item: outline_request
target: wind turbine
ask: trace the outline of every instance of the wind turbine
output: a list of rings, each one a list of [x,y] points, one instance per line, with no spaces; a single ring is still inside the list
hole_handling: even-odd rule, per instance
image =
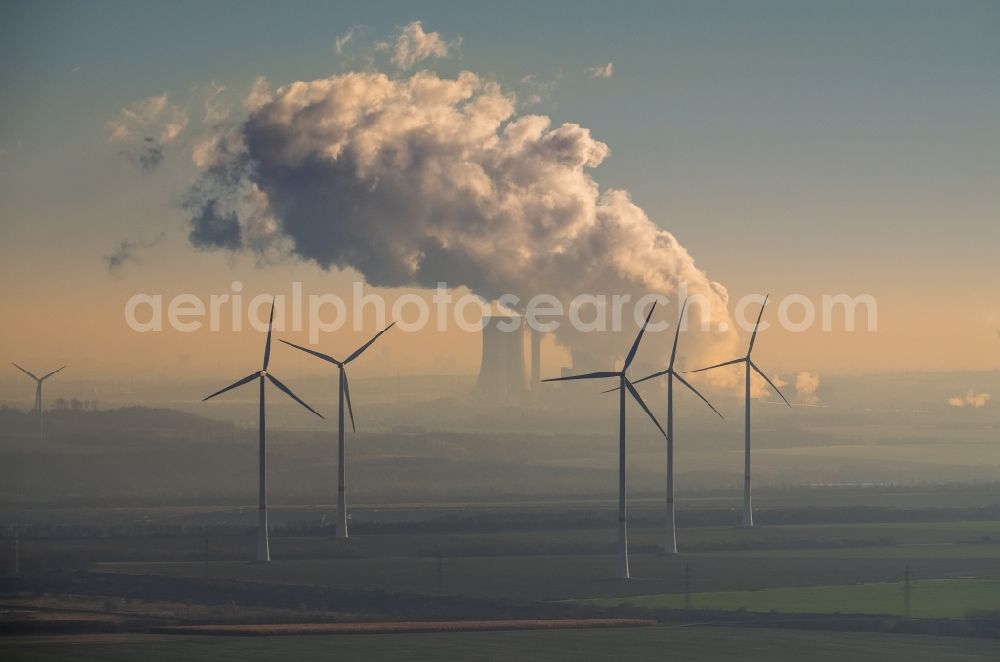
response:
[[[38,416],[38,434],[40,443],[43,439],[43,414],[42,391],[42,385],[44,381],[64,369],[65,365],[54,371],[50,372],[39,378],[38,376],[15,363],[11,364],[36,381],[36,389],[34,410]]]
[[[750,385],[751,369],[755,370],[775,391],[790,408],[788,400],[759,367],[752,361],[751,355],[762,316],[769,294],[763,302],[750,340],[747,354],[742,357],[697,370],[691,372],[701,372],[719,367],[743,363],[745,367],[745,444],[744,453],[745,457],[742,526],[748,528],[753,528],[751,499],[750,462]]]
[[[677,554],[674,495],[674,451],[673,416],[673,383],[675,378],[695,394],[714,412],[722,419],[722,416],[708,400],[679,374],[675,370],[675,363],[680,329],[686,307],[687,299],[685,299],[678,318],[673,345],[668,366],[665,370],[656,372],[633,382],[635,384],[666,375],[667,393],[666,426],[667,454],[667,494],[666,498],[667,532],[664,548],[665,554]]]
[[[383,334],[395,325],[394,321],[357,349],[341,362],[331,356],[300,346],[282,339],[282,342],[337,366],[339,370],[338,449],[338,481],[336,538],[348,539],[346,501],[345,428],[344,411],[345,397],[353,431],[357,432],[350,399],[348,378],[346,372],[346,365],[357,358]]]
[[[655,301],[624,361],[621,371],[602,371],[542,380],[544,382],[608,378],[619,378],[619,473],[618,508],[618,535],[616,577],[620,579],[629,579],[629,570],[627,544],[626,475],[625,452],[625,395],[626,389],[651,419],[661,433],[666,434],[629,379],[626,374],[637,352],[638,347],[655,308]]]
[[[259,383],[259,497],[258,520],[257,552],[256,561],[261,562],[270,561],[267,516],[265,440],[265,381],[269,380],[274,385],[308,410],[323,419],[323,417],[297,396],[277,378],[267,371],[269,365],[274,311],[274,302],[272,301],[267,337],[264,352],[262,368],[226,387],[204,398],[203,402],[223,393],[251,382],[256,379]]]

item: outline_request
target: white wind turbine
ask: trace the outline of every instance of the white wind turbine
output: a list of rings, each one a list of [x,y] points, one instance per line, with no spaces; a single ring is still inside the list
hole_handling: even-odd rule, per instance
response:
[[[755,371],[775,390],[789,408],[790,404],[787,399],[759,367],[752,361],[751,356],[759,326],[768,295],[763,302],[750,340],[747,354],[742,357],[697,370],[691,372],[701,372],[719,367],[743,363],[745,367],[745,444],[744,453],[745,457],[742,526],[748,528],[753,527],[751,496],[750,461],[750,403],[751,399],[750,388],[751,369]]]
[[[43,412],[42,389],[43,382],[65,368],[67,366],[63,366],[56,370],[48,373],[41,377],[38,376],[15,363],[11,364],[35,380],[36,384],[35,404],[33,411],[37,412],[38,420],[38,430],[39,442],[43,441]]]
[[[272,301],[270,317],[264,353],[262,369],[254,372],[232,384],[204,398],[204,402],[225,392],[246,384],[256,379],[259,383],[259,496],[257,550],[256,560],[260,562],[270,561],[269,548],[267,514],[265,442],[265,381],[269,380],[278,388],[304,407],[321,418],[323,417],[297,396],[272,374],[267,371],[269,365],[274,311],[274,302]]]
[[[626,475],[625,448],[625,391],[627,390],[655,424],[662,434],[666,434],[633,385],[626,375],[628,369],[634,359],[641,340],[655,308],[655,301],[625,359],[621,371],[602,371],[542,380],[544,382],[607,378],[619,378],[619,473],[618,508],[618,532],[616,578],[629,579],[629,569],[627,545]]]
[[[353,431],[356,432],[355,424],[349,391],[349,386],[346,371],[346,365],[358,357],[383,334],[395,325],[395,321],[390,324],[342,361],[337,360],[331,356],[300,346],[282,339],[282,342],[337,366],[339,370],[338,449],[338,472],[337,519],[336,538],[348,539],[346,503],[345,427],[344,412],[345,397]]]
[[[674,493],[674,445],[673,422],[673,383],[675,378],[695,394],[714,412],[721,418],[723,417],[708,400],[679,374],[675,370],[675,363],[680,329],[686,307],[687,300],[685,299],[679,315],[669,363],[666,369],[647,376],[633,382],[635,384],[666,375],[667,407],[666,416],[667,464],[667,485],[666,508],[667,519],[666,526],[667,532],[664,548],[665,554],[677,554]]]

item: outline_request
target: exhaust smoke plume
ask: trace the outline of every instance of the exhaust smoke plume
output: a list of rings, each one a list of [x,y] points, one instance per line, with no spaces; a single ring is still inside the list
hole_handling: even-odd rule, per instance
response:
[[[983,407],[991,400],[991,393],[978,392],[970,388],[964,396],[954,396],[948,399],[949,406],[957,408],[963,408],[968,407],[976,409]]]
[[[815,404],[819,402],[819,398],[817,392],[820,385],[820,380],[818,375],[810,373],[805,370],[796,374],[795,387],[798,398],[801,403],[808,404]]]
[[[579,294],[631,293],[633,302],[647,292],[674,297],[683,282],[690,294],[703,296],[708,305],[689,307],[690,328],[698,328],[704,315],[733,329],[726,310],[727,290],[707,277],[673,235],[654,224],[623,190],[601,190],[589,173],[609,155],[609,147],[576,123],[553,126],[549,118],[538,115],[516,116],[514,95],[466,70],[452,79],[424,71],[398,79],[376,72],[348,73],[323,79],[290,83],[265,96],[260,90],[244,121],[216,134],[210,146],[201,145],[197,160],[203,174],[189,192],[190,242],[201,248],[287,253],[327,269],[354,268],[374,286],[465,286],[489,300],[508,293],[519,297],[523,306],[536,293],[551,293],[566,303]],[[580,334],[564,323],[556,336],[571,348],[601,353],[614,344],[607,333]],[[712,331],[712,355],[732,350],[733,331]],[[632,337],[631,305],[624,316],[624,334]],[[684,351],[690,355],[701,342],[690,333]],[[676,307],[656,314],[673,325]],[[670,342],[665,333],[654,335],[658,350]]]
[[[144,172],[150,172],[156,169],[163,160],[165,147],[174,142],[187,125],[187,115],[183,109],[169,102],[167,93],[141,100],[122,109],[117,117],[106,124],[106,130],[110,141],[125,145],[122,153]]]

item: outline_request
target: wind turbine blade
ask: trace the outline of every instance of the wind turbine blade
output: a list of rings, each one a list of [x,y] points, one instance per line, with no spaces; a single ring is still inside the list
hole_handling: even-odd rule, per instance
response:
[[[66,366],[65,365],[60,368],[47,374],[40,378],[40,381],[43,381],[57,373],[63,370]]]
[[[675,336],[668,368],[673,368],[675,361],[681,325],[686,308],[687,298],[685,298],[681,308],[677,323],[677,327],[675,331]]]
[[[301,405],[322,419],[325,418],[297,396],[286,386],[270,373],[266,373],[267,378],[276,386]]]
[[[612,371],[603,371],[599,372],[595,372],[547,379],[540,380],[543,382],[550,382],[574,380],[599,378],[618,377],[622,374],[621,373]]]
[[[679,374],[675,373],[674,377],[678,379],[681,383],[689,389],[695,394],[714,412],[721,418],[724,418],[722,414],[694,387],[689,383]]]
[[[625,360],[622,371],[624,373],[633,361],[638,349],[639,345],[656,306],[656,302],[654,301],[646,318]]]
[[[243,385],[259,377],[261,373],[255,372],[226,387],[204,398],[203,401],[206,401],[225,392]]]
[[[349,383],[346,371],[345,369],[344,374],[344,378],[345,396],[352,427],[352,431],[356,432],[355,420],[354,418],[349,389]]]
[[[762,316],[765,307],[768,299],[769,295],[766,295],[760,311],[758,317],[757,321],[754,328],[749,345],[748,356],[753,349],[758,329]]]
[[[376,334],[376,335],[346,358],[343,363],[346,365],[359,356],[383,334],[395,325],[395,321],[384,329]]]
[[[273,323],[275,305],[275,301],[273,298],[268,327],[262,370],[266,371],[269,364]]]
[[[630,380],[633,384],[637,384],[669,373],[672,371],[669,368],[649,375],[637,380]],[[601,392],[604,393],[609,393],[617,391],[621,388],[619,387],[615,387]]]
[[[774,384],[758,366],[751,361],[750,360],[750,364],[757,373],[775,390],[785,403],[787,405],[791,407],[790,403],[781,392]]]
[[[282,339],[278,339],[283,343],[310,354],[338,366],[342,365],[342,363],[329,355],[303,347]]]
[[[13,362],[11,362],[12,365],[31,377],[37,381],[39,379],[36,375]]]
[[[742,363],[748,360],[744,357],[735,359],[696,370],[688,371],[693,373],[706,371],[720,367]]]
[[[637,380],[629,380],[634,384],[636,384],[668,374],[672,371],[670,368],[668,368],[661,371],[656,372]]]
[[[626,379],[624,383],[628,390],[641,407],[650,418],[659,431],[666,437],[666,433],[654,415],[649,409],[646,404],[632,384],[631,382]]]

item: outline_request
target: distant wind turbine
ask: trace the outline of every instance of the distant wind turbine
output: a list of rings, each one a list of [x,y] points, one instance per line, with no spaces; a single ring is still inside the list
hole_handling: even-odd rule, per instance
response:
[[[203,402],[257,379],[259,383],[259,501],[258,516],[257,561],[262,562],[270,561],[269,548],[267,514],[265,436],[265,381],[269,380],[278,388],[308,410],[323,419],[323,417],[297,396],[277,378],[267,371],[269,365],[274,311],[274,302],[272,301],[268,330],[264,352],[262,369],[254,372],[230,385],[204,398]]]
[[[791,406],[787,399],[759,367],[752,361],[751,356],[759,326],[769,294],[763,302],[750,340],[747,354],[742,357],[697,370],[691,372],[701,372],[724,366],[733,365],[741,363],[745,364],[745,446],[744,451],[745,459],[742,527],[753,528],[751,498],[750,459],[750,385],[751,369],[757,372],[778,394],[787,406]]]
[[[353,432],[357,432],[349,392],[349,385],[345,366],[357,358],[383,334],[395,325],[395,321],[390,324],[342,361],[337,360],[331,356],[300,346],[282,339],[282,342],[337,366],[339,370],[338,447],[338,481],[336,538],[348,539],[346,503],[345,425],[344,412],[345,397]]]
[[[667,494],[666,498],[667,532],[664,548],[665,554],[677,554],[674,494],[674,445],[673,422],[673,381],[676,379],[695,394],[714,412],[721,418],[723,417],[708,400],[679,374],[675,370],[675,363],[680,329],[686,307],[687,300],[685,299],[678,318],[673,345],[668,367],[664,370],[649,375],[633,382],[635,384],[666,375],[667,393],[666,428],[667,454]]]
[[[42,389],[43,382],[65,368],[65,365],[56,370],[50,372],[39,378],[38,376],[15,363],[12,362],[12,365],[36,381],[36,387],[35,402],[33,412],[37,412],[38,420],[38,437],[40,442],[43,441],[43,412]]]
[[[542,380],[544,382],[608,378],[613,377],[619,379],[619,483],[618,506],[618,535],[616,577],[620,579],[629,579],[629,569],[627,543],[626,479],[625,448],[625,393],[626,389],[650,418],[663,435],[667,435],[636,390],[626,374],[637,352],[641,340],[655,308],[655,301],[625,359],[621,371],[602,371]]]

